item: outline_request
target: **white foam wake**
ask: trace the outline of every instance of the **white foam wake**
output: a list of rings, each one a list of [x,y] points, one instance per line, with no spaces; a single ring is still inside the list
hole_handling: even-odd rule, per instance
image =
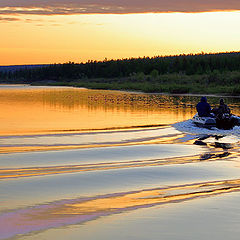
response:
[[[229,130],[223,130],[216,128],[212,128],[210,129],[198,127],[195,125],[191,119],[181,122],[179,122],[173,125],[173,127],[179,131],[186,133],[188,133],[200,135],[208,135],[227,136],[231,136],[231,135],[240,139],[240,126],[235,126],[233,129]]]

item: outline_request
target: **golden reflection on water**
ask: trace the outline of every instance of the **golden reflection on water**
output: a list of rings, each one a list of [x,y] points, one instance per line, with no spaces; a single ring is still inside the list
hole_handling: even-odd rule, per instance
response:
[[[236,179],[234,180],[230,180],[214,181],[190,184],[171,186],[164,188],[145,189],[122,193],[116,193],[86,198],[64,200],[59,202],[42,205],[13,212],[12,216],[7,216],[4,225],[6,225],[6,229],[15,229],[17,221],[21,221],[22,230],[28,226],[33,230],[37,230],[39,224],[42,229],[47,229],[56,226],[60,221],[62,225],[71,224],[72,220],[76,220],[76,223],[85,222],[99,217],[142,208],[146,208],[164,204],[176,203],[204,197],[208,197],[226,193],[240,191],[240,179]],[[71,218],[75,216],[78,218]]]
[[[169,124],[186,119],[191,118],[194,113],[192,106],[187,106],[176,98],[169,96],[165,96],[129,93],[116,91],[100,91],[83,89],[69,88],[23,88],[21,89],[5,89],[0,90],[0,105],[1,111],[0,122],[1,120],[0,131],[0,135],[24,134],[40,132],[81,130],[88,129],[101,129],[117,127],[126,127],[148,125]]]
[[[145,189],[127,192],[108,194],[76,199],[67,199],[26,208],[21,209],[17,209],[13,211],[4,213],[0,217],[0,219],[2,234],[0,238],[6,239],[17,235],[18,234],[28,234],[35,231],[40,231],[48,229],[87,222],[101,217],[133,210],[158,206],[165,204],[178,203],[195,199],[209,197],[227,193],[240,192],[240,179],[236,179],[234,180],[225,180],[204,182],[200,182],[192,184],[170,186],[163,188],[159,188]]]
[[[56,174],[71,173],[79,172],[94,171],[110,170],[117,169],[130,168],[155,166],[168,165],[179,164],[194,163],[202,161],[197,154],[193,156],[187,156],[181,157],[160,159],[146,160],[137,160],[125,162],[112,162],[108,163],[90,164],[77,165],[57,166],[30,168],[20,168],[0,169],[0,180],[3,180],[11,178],[31,177],[36,176],[40,176]],[[220,159],[216,158],[214,159],[209,159],[205,161],[216,161]]]
[[[65,208],[56,210],[58,214],[89,214],[101,211],[106,212],[114,212],[120,209],[122,210],[132,208],[144,207],[147,205],[152,205],[164,203],[184,201],[199,197],[204,197],[224,193],[236,191],[240,191],[239,179],[235,180],[223,181],[214,182],[210,182],[205,184],[199,184],[187,185],[183,186],[171,187],[164,189],[158,189],[138,191],[124,194],[125,195],[107,197],[105,198],[99,198],[84,202],[79,203],[67,204],[66,203]]]
[[[146,144],[167,143],[169,144],[177,142],[177,141],[179,137],[183,137],[184,135],[179,133],[172,136],[173,135],[167,136],[161,136],[160,138],[148,139],[144,139],[137,141],[130,142],[132,141],[130,141],[121,143],[119,142],[114,143],[114,142],[105,143],[85,144],[80,144],[71,145],[70,143],[66,145],[62,146],[54,145],[50,146],[46,145],[47,144],[41,146],[37,145],[33,146],[30,146],[27,144],[23,146],[1,146],[0,150],[0,154],[3,153],[24,152],[35,151],[62,150],[79,149],[92,148],[120,146],[128,146],[142,144]],[[5,139],[4,142],[6,141]]]
[[[55,132],[78,130],[102,129],[111,128],[153,125],[170,124],[191,118],[195,113],[195,106],[200,97],[188,96],[177,96],[120,92],[121,91],[92,90],[72,88],[25,87],[12,89],[0,89],[0,104],[1,112],[0,119],[1,123],[0,130],[0,135],[26,134],[39,132],[41,133],[50,131]],[[215,98],[209,99],[215,105],[219,100]],[[235,108],[235,114],[240,112],[237,107],[237,113]],[[230,103],[236,107],[236,103]]]

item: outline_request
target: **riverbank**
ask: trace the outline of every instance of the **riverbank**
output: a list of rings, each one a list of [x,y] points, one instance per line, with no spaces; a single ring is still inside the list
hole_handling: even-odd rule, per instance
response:
[[[82,87],[90,89],[120,90],[133,91],[140,91],[146,93],[159,93],[182,94],[209,94],[226,95],[235,96],[240,94],[240,72],[229,72],[227,73],[219,73],[199,75],[170,74],[160,75],[154,77],[150,75],[146,75],[136,76],[121,78],[105,78],[81,79],[71,80],[67,79],[54,81],[52,80],[48,80],[33,82],[30,84],[34,85],[57,86],[65,86]]]

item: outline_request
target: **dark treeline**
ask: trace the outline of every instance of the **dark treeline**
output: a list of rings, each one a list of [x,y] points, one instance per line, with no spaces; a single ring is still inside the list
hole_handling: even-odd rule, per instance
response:
[[[17,70],[24,69],[36,68],[49,66],[49,64],[47,65],[48,64],[43,64],[41,65],[18,65],[4,66],[0,66],[0,72],[12,72]]]
[[[229,53],[185,55],[158,57],[148,58],[150,57],[117,60],[89,61],[86,63],[75,63],[71,62],[62,64],[53,64],[42,67],[19,69],[12,71],[0,71],[0,79],[7,81],[10,80],[16,80],[24,82],[32,82],[45,80],[64,81],[70,81],[80,79],[85,80],[90,79],[103,78],[107,79],[133,77],[131,76],[142,74],[145,76],[149,75],[153,77],[166,74],[171,74],[175,73],[185,75],[206,74],[210,74],[216,71],[220,73],[235,71],[240,71],[240,52],[231,52]]]

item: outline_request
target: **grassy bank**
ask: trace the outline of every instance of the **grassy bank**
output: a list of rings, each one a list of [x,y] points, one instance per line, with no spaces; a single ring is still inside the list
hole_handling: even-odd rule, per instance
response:
[[[148,93],[178,93],[213,94],[240,95],[240,72],[237,71],[231,72],[220,73],[216,71],[209,74],[194,75],[176,74],[169,74],[159,75],[157,74],[145,75],[141,73],[136,74],[130,77],[120,78],[99,78],[89,79],[85,78],[74,80],[70,80],[66,79],[58,81],[44,81],[34,82],[33,85],[65,86],[83,87],[93,89],[125,90],[136,91],[140,91]]]

